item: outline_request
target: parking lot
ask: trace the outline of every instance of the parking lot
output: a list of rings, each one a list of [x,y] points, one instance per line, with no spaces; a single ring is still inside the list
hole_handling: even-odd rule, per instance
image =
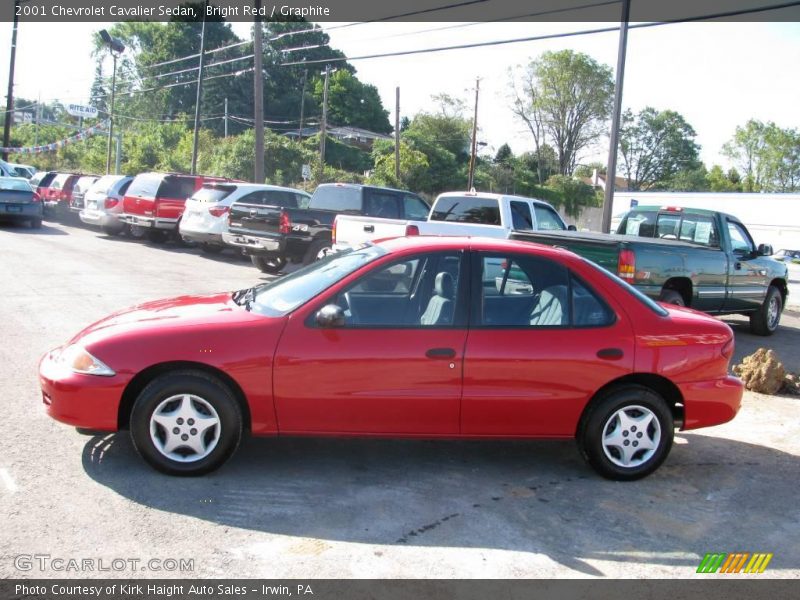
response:
[[[0,295],[4,314],[0,326],[4,428],[0,438],[0,577],[132,576],[136,571],[63,573],[50,568],[21,569],[17,556],[43,554],[62,559],[193,560],[192,572],[163,571],[138,575],[164,577],[367,578],[691,577],[706,552],[769,552],[775,555],[763,576],[800,577],[800,513],[796,494],[800,471],[800,398],[746,394],[742,411],[733,422],[696,433],[679,433],[668,461],[651,477],[631,484],[602,480],[584,464],[572,442],[469,442],[288,439],[250,439],[223,469],[199,479],[172,478],[153,471],[137,455],[126,433],[85,437],[45,416],[35,371],[43,352],[66,341],[83,326],[119,308],[159,297],[237,289],[268,279],[243,258],[225,254],[206,256],[191,248],[133,242],[80,227],[47,222],[41,230],[0,226]],[[736,362],[760,346],[774,347],[789,369],[800,372],[800,311],[795,304],[785,313],[782,326],[772,339],[749,335],[744,318],[726,318],[737,334]]]

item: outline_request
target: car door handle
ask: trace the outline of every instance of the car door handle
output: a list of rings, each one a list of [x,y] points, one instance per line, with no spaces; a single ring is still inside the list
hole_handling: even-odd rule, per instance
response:
[[[737,270],[741,270],[742,266],[741,262],[739,262],[737,261],[734,265],[734,269]]]
[[[371,233],[373,233],[375,229],[373,225],[367,225],[363,227],[364,232]]]
[[[618,348],[605,348],[597,351],[597,357],[601,359],[608,360],[618,360],[623,358],[624,354],[623,350]]]
[[[437,358],[450,359],[455,358],[456,354],[455,350],[451,348],[432,348],[426,351],[426,357],[431,358]]]

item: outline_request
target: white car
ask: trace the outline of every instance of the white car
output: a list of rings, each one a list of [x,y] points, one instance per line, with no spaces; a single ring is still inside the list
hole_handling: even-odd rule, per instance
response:
[[[123,209],[123,197],[134,177],[122,175],[106,175],[95,181],[84,195],[84,205],[79,214],[81,221],[89,225],[100,227],[107,235],[117,235],[128,229],[128,225],[120,219]]]
[[[186,201],[178,232],[185,241],[198,243],[202,251],[209,253],[218,253],[226,247],[222,235],[228,232],[228,217],[231,205],[236,201],[260,203],[269,198],[270,192],[291,192],[310,200],[310,195],[301,190],[264,184],[238,183],[207,183]]]

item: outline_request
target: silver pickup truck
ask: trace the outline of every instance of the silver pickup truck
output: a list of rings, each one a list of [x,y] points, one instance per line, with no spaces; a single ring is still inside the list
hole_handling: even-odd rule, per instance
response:
[[[472,191],[474,192],[449,192],[439,195],[434,202],[426,220],[395,219],[346,215],[337,215],[333,232],[334,251],[340,251],[357,246],[367,241],[412,235],[474,236],[504,238],[513,230],[522,231],[561,231],[569,229],[555,209],[549,204],[541,200],[517,196]]]

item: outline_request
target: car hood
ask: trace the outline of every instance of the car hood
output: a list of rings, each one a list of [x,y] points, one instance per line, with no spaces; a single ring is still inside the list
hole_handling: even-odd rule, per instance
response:
[[[211,295],[188,295],[143,303],[114,313],[90,325],[77,334],[69,343],[75,343],[79,341],[87,345],[106,338],[145,332],[149,330],[162,332],[167,329],[188,327],[201,328],[255,321],[263,322],[267,317],[252,313],[233,301],[231,292]]]

